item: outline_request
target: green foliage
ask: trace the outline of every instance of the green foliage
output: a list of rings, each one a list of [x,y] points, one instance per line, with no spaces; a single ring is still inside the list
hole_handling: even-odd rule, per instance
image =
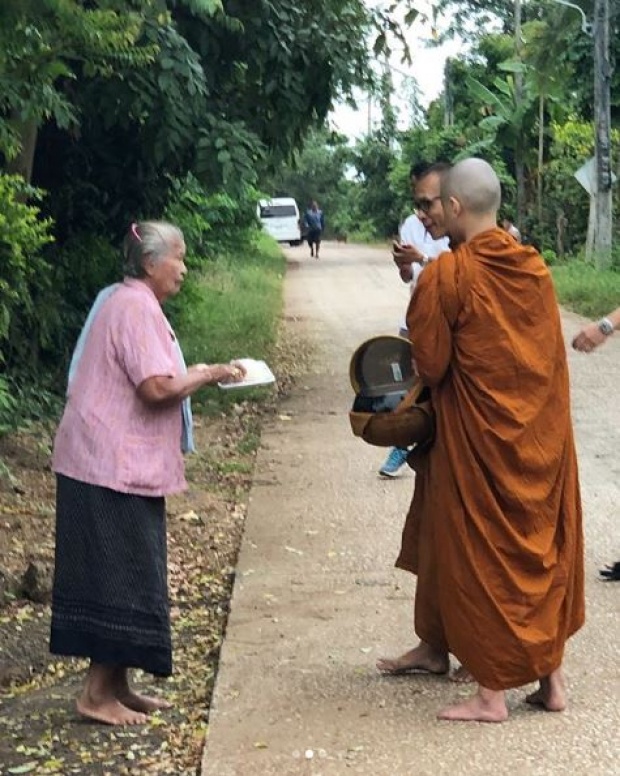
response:
[[[0,191],[0,234],[10,228],[9,239],[0,243],[0,355],[15,381],[14,391],[23,391],[34,372],[40,385],[63,387],[66,364],[85,315],[99,288],[119,278],[119,244],[129,222],[143,218],[159,218],[166,214],[186,231],[193,277],[211,277],[212,264],[220,264],[219,280],[235,276],[234,265],[242,265],[241,280],[249,275],[247,293],[258,310],[263,266],[253,266],[250,256],[267,262],[265,248],[252,246],[257,230],[255,213],[258,185],[281,161],[293,158],[311,128],[322,125],[335,97],[352,98],[354,88],[370,84],[369,52],[386,53],[393,40],[405,43],[402,30],[395,20],[402,10],[409,24],[417,14],[412,2],[384,4],[373,11],[361,0],[262,0],[258,4],[218,0],[4,0],[0,5],[0,162],[5,170],[16,169],[46,193],[37,222],[30,222],[18,209],[22,193],[11,204],[16,213],[3,209],[6,190]],[[202,306],[202,285],[190,280],[169,311],[179,321]],[[354,185],[333,175],[332,208],[347,226],[355,224],[343,203],[350,192],[360,200]],[[346,163],[344,144],[333,143],[331,162],[340,172]],[[243,324],[272,338],[273,330],[243,316]],[[56,243],[44,246],[52,226]],[[239,352],[247,351],[239,331]],[[226,288],[219,288],[215,297],[225,297]]]
[[[109,0],[94,3],[95,7],[87,7],[77,0],[47,0],[39,4],[31,0],[4,0],[0,12],[0,151],[8,159],[14,158],[24,144],[23,127],[31,122],[38,126],[52,118],[59,127],[66,128],[77,124],[77,115],[71,100],[59,87],[59,82],[70,83],[81,69],[87,76],[110,76],[117,65],[145,66],[153,59],[154,49],[137,47],[136,42],[141,29],[140,14],[125,2]],[[148,0],[139,5],[146,7]]]
[[[149,69],[121,68],[110,78],[81,79],[73,93],[75,103],[82,117],[79,137],[72,137],[47,124],[41,132],[39,146],[46,163],[35,166],[35,179],[51,193],[50,208],[60,235],[93,230],[120,239],[129,221],[156,216],[165,208],[171,179],[184,176],[192,166],[196,151],[196,139],[203,119],[207,88],[203,71],[197,56],[172,24],[157,17],[144,19],[143,39],[158,52]]]
[[[200,129],[197,147],[196,164],[196,175],[211,185],[220,185],[232,193],[239,194],[249,185],[253,186],[257,184],[259,170],[263,165],[268,154],[264,143],[241,122],[222,119],[211,114]]]
[[[209,115],[232,124],[237,146],[246,144],[252,136],[256,139],[255,151],[260,153],[260,143],[267,149],[273,162],[286,158],[294,148],[299,147],[308,128],[324,120],[334,97],[339,91],[350,94],[354,86],[365,83],[368,58],[365,45],[370,29],[370,14],[359,0],[315,0],[301,4],[294,0],[264,1],[258,4],[229,3],[225,5],[226,16],[217,15],[200,26],[192,15],[177,9],[173,14],[179,30],[199,56],[207,79],[210,97]],[[232,138],[218,128],[217,134],[228,143]],[[213,136],[213,130],[207,125],[207,132]]]
[[[557,295],[561,304],[587,317],[596,318],[605,314],[617,307],[620,296],[620,263],[617,270],[597,270],[591,265],[579,260],[574,260],[562,265],[554,266],[552,270]]]
[[[558,262],[558,257],[555,251],[551,249],[544,249],[540,252],[543,259],[548,266],[556,265]]]
[[[120,244],[114,245],[108,239],[86,232],[73,235],[61,245],[56,244],[47,251],[46,257],[53,269],[51,279],[51,289],[46,299],[42,300],[39,312],[41,319],[48,322],[48,335],[43,343],[39,358],[39,368],[48,376],[51,387],[64,391],[66,380],[66,368],[87,313],[97,294],[102,288],[121,279],[121,261]]]
[[[298,150],[310,128],[321,124],[337,95],[351,95],[355,86],[369,83],[367,46],[380,26],[395,31],[395,5],[371,12],[361,0],[315,0],[300,5],[296,0],[250,4],[196,0],[107,0],[94,4],[110,12],[123,7],[140,11],[138,30],[127,27],[136,40],[135,52],[148,52],[150,64],[118,58],[105,70],[70,66],[74,78],[54,81],[54,89],[67,101],[80,124],[79,133],[67,134],[49,122],[42,126],[35,159],[34,181],[50,192],[50,210],[60,238],[89,229],[119,238],[129,220],[156,215],[166,207],[171,179],[182,179],[191,171],[210,192],[220,187],[233,197],[243,196],[244,187],[257,185],[259,177]]]
[[[572,118],[562,123],[552,123],[551,128],[552,138],[549,151],[549,160],[543,171],[544,197],[543,221],[537,236],[542,245],[555,248],[562,255],[578,251],[584,244],[589,212],[589,196],[573,175],[594,153],[594,128],[592,124]],[[612,157],[616,159],[620,158],[620,130],[614,129],[611,134],[612,148]],[[613,195],[615,210],[620,204],[620,193],[615,186]],[[620,236],[620,226],[616,220],[614,235],[617,241]]]
[[[388,184],[390,172],[395,161],[395,155],[391,148],[380,135],[370,135],[357,142],[354,151],[354,163],[358,172],[359,184],[356,213],[357,220],[361,223],[366,222],[372,225],[376,237],[388,237],[397,233],[399,222],[399,214],[398,198]]]
[[[282,307],[282,283],[285,267],[284,256],[276,244],[267,236],[257,231],[253,240],[239,243],[235,254],[215,256],[202,271],[196,269],[192,284],[185,282],[182,291],[175,299],[174,313],[171,317],[188,363],[203,362],[211,363],[226,362],[234,358],[245,357],[269,360],[275,344]],[[222,392],[208,391],[197,397],[197,402],[211,409],[223,408],[239,398],[239,393],[234,396]],[[244,398],[257,395],[255,391],[249,393],[244,391]]]
[[[198,16],[202,15],[211,16],[218,12],[223,12],[223,5],[222,0],[180,0],[180,5],[186,6],[194,15]]]
[[[473,38],[484,37],[489,28],[499,28],[501,32],[510,35],[514,34],[515,24],[515,7],[514,0],[439,0],[436,7],[436,14],[445,15],[451,20],[446,37],[460,35],[464,38]],[[553,4],[552,0],[531,0],[521,5],[522,22],[532,21],[540,18],[545,15]]]
[[[536,104],[534,92],[527,82],[519,98],[514,74],[509,73],[504,77],[495,76],[490,88],[474,78],[467,78],[466,82],[470,96],[480,107],[483,115],[478,124],[482,137],[469,145],[462,153],[462,157],[474,155],[482,156],[498,146],[506,151],[514,160],[532,161],[535,145],[527,142],[527,138],[533,135],[536,117]]]
[[[9,382],[0,374],[0,437],[5,434],[13,428],[13,420],[17,406],[17,402],[10,388]],[[0,475],[3,473],[0,468]]]
[[[37,424],[40,430],[54,424],[60,417],[64,402],[61,396],[56,392],[43,380],[35,382],[32,378],[28,380],[21,380],[0,378],[0,436],[19,429],[24,429]]]
[[[177,225],[183,231],[187,248],[187,262],[190,267],[200,268],[204,263],[223,251],[232,250],[251,241],[253,232],[257,231],[256,212],[256,203],[258,196],[254,189],[246,187],[234,198],[223,191],[208,193],[195,177],[190,174],[184,179],[171,181],[171,197],[165,212],[166,219]]]
[[[39,219],[39,207],[34,203],[40,201],[43,193],[26,185],[19,176],[0,175],[0,362],[6,360],[10,334],[16,332],[16,319],[18,315],[24,328],[35,326],[38,315],[36,304],[38,289],[44,288],[49,277],[50,267],[40,254],[42,247],[53,240],[50,234],[51,222],[47,219]]]
[[[193,316],[188,312],[201,307],[204,301],[203,274],[211,276],[214,262],[222,260],[239,261],[246,251],[255,252],[254,241],[259,230],[256,218],[256,203],[258,196],[255,190],[245,187],[236,199],[221,191],[210,193],[191,174],[184,179],[172,181],[171,198],[165,213],[165,218],[179,227],[183,232],[187,249],[186,261],[190,271],[184,283],[182,293],[168,302],[167,309],[172,322],[186,321]]]
[[[277,173],[263,175],[258,183],[267,196],[291,196],[295,198],[302,212],[311,200],[317,200],[325,214],[326,222],[326,233],[328,237],[335,233],[350,234],[352,226],[351,197],[353,184],[345,178],[352,159],[352,154],[345,137],[322,128],[309,133],[302,149],[294,154],[291,163],[281,165]]]

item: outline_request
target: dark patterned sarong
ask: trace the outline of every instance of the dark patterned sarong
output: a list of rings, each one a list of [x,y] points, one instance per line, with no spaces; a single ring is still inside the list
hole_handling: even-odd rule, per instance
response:
[[[122,493],[57,475],[56,543],[50,648],[51,653],[90,658],[93,662],[139,668],[158,676],[169,676],[172,671],[171,640],[168,593],[165,501],[163,497],[147,497]]]

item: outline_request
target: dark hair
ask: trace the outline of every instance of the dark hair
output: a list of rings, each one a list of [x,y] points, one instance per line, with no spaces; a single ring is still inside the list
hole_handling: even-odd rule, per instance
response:
[[[424,174],[427,169],[430,165],[430,163],[424,160],[414,164],[410,167],[409,176],[411,178],[418,178]]]
[[[445,161],[437,161],[437,162],[427,165],[423,171],[417,176],[417,181],[423,180],[431,174],[437,174],[442,177],[452,168],[452,164]]]
[[[521,241],[523,245],[527,245],[532,247],[541,254],[541,247],[539,242],[534,238],[526,234],[522,236]]]

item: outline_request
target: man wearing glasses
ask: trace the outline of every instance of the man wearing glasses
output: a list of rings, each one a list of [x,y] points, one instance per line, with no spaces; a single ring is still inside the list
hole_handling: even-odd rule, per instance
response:
[[[393,258],[398,268],[401,279],[410,285],[410,291],[413,295],[417,281],[425,266],[445,251],[449,250],[449,241],[443,228],[443,212],[438,194],[441,177],[450,167],[449,163],[439,162],[430,165],[424,162],[413,166],[410,171],[410,180],[414,202],[414,212],[404,222],[400,231],[400,243],[394,242]],[[378,473],[386,478],[394,478],[406,463],[408,449],[392,447]],[[399,334],[404,337],[409,337],[405,321],[400,324]]]
[[[414,184],[414,210],[426,233],[431,238],[433,243],[439,243],[439,252],[420,250],[416,245],[394,244],[393,258],[401,273],[401,278],[410,274],[411,278],[417,280],[422,268],[443,251],[449,249],[449,244],[447,239],[440,190],[442,177],[452,166],[446,162],[439,162],[417,169],[417,175],[411,177]]]

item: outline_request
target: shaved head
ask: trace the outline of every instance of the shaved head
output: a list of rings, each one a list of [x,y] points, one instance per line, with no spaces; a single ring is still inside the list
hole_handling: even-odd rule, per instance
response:
[[[478,216],[494,213],[498,210],[501,200],[501,185],[496,173],[488,163],[478,158],[469,158],[455,164],[445,176],[442,182],[442,198],[444,202],[452,197],[458,201],[465,212]]]

